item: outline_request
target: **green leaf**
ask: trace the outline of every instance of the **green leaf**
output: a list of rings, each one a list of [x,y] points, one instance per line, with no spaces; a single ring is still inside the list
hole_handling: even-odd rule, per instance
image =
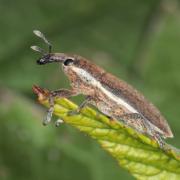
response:
[[[69,124],[75,127],[81,131],[87,134],[98,141],[102,148],[109,152],[118,162],[120,166],[126,169],[135,177],[139,179],[180,179],[180,151],[176,149],[170,145],[166,144],[162,150],[156,141],[148,137],[137,132],[133,129],[129,127],[124,126],[121,122],[109,120],[108,118],[92,109],[88,107],[83,109],[80,114],[71,116],[66,114],[70,110],[77,109],[77,105],[66,99],[56,98],[55,101],[55,107],[54,114],[61,118],[64,122]],[[49,95],[49,91],[45,89],[41,89],[40,87],[34,86],[33,88],[34,92],[38,95],[38,99],[40,103],[48,107],[49,106],[48,99]]]

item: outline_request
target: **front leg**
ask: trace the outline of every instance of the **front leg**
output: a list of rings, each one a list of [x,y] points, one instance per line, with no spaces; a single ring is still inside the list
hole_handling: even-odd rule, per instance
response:
[[[72,96],[76,96],[78,93],[75,91],[73,90],[61,89],[59,90],[51,91],[49,96],[49,100],[50,108],[48,110],[47,115],[43,121],[43,125],[46,125],[50,123],[52,116],[52,115],[54,111],[54,98],[59,97],[64,98],[68,98]]]

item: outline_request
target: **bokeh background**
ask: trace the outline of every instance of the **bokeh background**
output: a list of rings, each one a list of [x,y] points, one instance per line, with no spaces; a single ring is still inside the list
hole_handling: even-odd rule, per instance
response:
[[[29,1],[17,0],[0,0],[0,180],[50,180],[72,180],[76,179],[83,180],[106,180],[133,179],[126,171],[119,168],[115,160],[102,150],[96,142],[68,125],[63,125],[59,128],[55,128],[53,123],[47,127],[42,126],[41,121],[47,110],[39,105],[31,90],[33,83],[52,90],[64,87],[69,87],[69,83],[60,68],[58,64],[51,64],[44,66],[40,66],[36,65],[36,60],[40,55],[30,50],[30,45],[39,45],[40,47],[47,48],[45,44],[39,39],[33,35],[32,30],[38,29],[45,33],[54,46],[52,51],[75,53],[86,57],[104,68],[108,71],[132,84],[138,89],[161,110],[162,114],[167,118],[175,137],[166,141],[177,147],[180,147],[180,53],[180,4],[178,0],[128,0],[124,1],[108,0],[33,0]],[[79,103],[83,98],[81,96],[77,98],[73,98],[74,101]]]

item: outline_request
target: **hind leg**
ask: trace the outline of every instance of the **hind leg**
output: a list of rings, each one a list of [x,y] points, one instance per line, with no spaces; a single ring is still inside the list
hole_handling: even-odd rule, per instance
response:
[[[161,149],[163,149],[165,145],[165,143],[162,138],[160,134],[156,132],[155,131],[153,136],[151,136],[155,139],[156,143],[157,141]]]
[[[165,143],[164,142],[162,139],[161,134],[155,129],[156,127],[152,124],[144,117],[141,114],[137,113],[131,113],[129,114],[125,114],[121,116],[116,117],[116,119],[120,119],[123,120],[124,123],[129,126],[135,129],[139,132],[147,135],[154,139],[159,145],[161,149],[162,148],[163,148]]]

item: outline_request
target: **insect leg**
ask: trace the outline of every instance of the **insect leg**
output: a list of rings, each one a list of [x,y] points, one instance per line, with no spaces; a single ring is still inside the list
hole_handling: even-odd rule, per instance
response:
[[[48,125],[46,124],[50,123],[54,109],[54,101],[55,97],[59,97],[66,98],[77,95],[77,94],[78,93],[73,90],[61,89],[59,90],[51,91],[49,98],[49,100],[50,108],[48,109],[46,118],[43,120],[43,125]]]
[[[59,125],[65,122],[61,119],[57,119],[59,120],[56,120],[55,125],[56,127],[61,126]]]
[[[114,118],[119,120],[123,121],[124,124],[131,127],[136,129],[137,130],[141,132],[145,132],[146,131],[145,128],[144,121],[143,123],[144,120],[141,114],[137,113],[126,113],[128,114],[116,115],[115,114]]]
[[[153,135],[151,136],[155,139],[156,143],[157,141],[161,149],[163,149],[163,148],[165,144],[165,143],[162,138],[160,134],[159,133],[154,131]]]
[[[160,133],[155,129],[154,125],[149,122],[144,116],[138,113],[132,113],[128,114],[125,114],[121,116],[118,117],[123,120],[128,126],[130,126],[140,132],[150,136],[151,137],[159,144],[160,148],[163,148],[164,144],[164,141],[163,141]]]
[[[86,96],[86,99],[80,104],[76,110],[70,111],[69,110],[68,115],[74,115],[79,114],[82,109],[89,104],[92,98],[90,97],[92,96]]]
[[[142,118],[142,115],[138,113],[126,113],[128,114],[124,114],[118,117],[123,119],[125,118],[128,119],[137,119]]]

